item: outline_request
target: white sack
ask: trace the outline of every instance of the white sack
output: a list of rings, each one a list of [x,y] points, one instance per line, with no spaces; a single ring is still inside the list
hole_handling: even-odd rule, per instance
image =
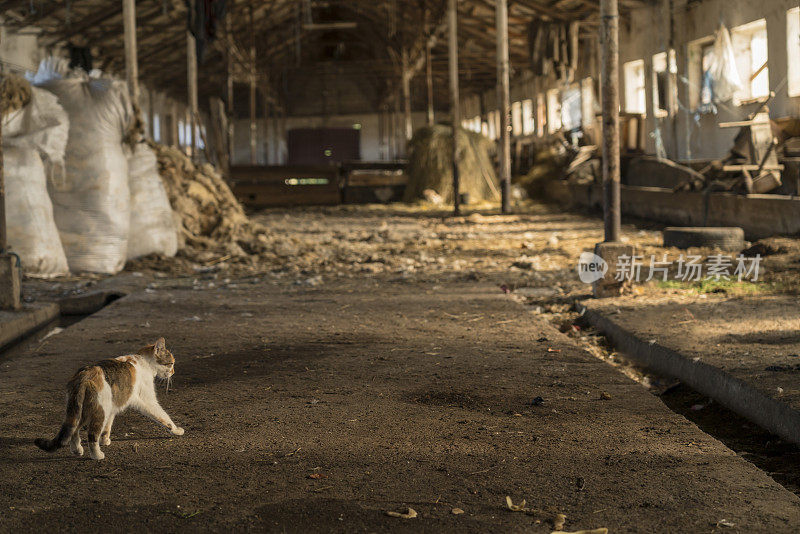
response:
[[[55,78],[41,82],[41,86],[55,94],[68,115],[70,124],[65,163],[65,175],[63,181],[53,181],[50,190],[55,219],[70,268],[74,272],[116,273],[122,269],[126,260],[130,213],[130,194],[128,184],[128,162],[123,147],[123,139],[132,116],[132,110],[125,82],[104,78],[73,77],[61,79]]]
[[[175,255],[178,248],[177,235],[173,219],[173,214],[165,188],[158,171],[156,154],[145,143],[138,143],[128,160],[129,170],[129,184],[131,200],[130,209],[130,224],[131,232],[128,239],[127,258],[132,259],[152,253],[156,253],[170,257]]]
[[[719,102],[725,102],[731,100],[735,94],[743,88],[736,63],[736,59],[729,31],[723,24],[717,32],[714,45],[713,58],[709,71],[713,85],[713,93],[714,101]]]
[[[68,118],[51,93],[33,87],[29,104],[5,118],[3,124],[4,173],[6,190],[6,216],[8,244],[11,250],[19,255],[24,272],[32,275],[53,276],[68,274],[68,264],[54,220],[52,204],[47,192],[47,176],[54,173],[56,178],[63,176],[63,161],[68,129]]]

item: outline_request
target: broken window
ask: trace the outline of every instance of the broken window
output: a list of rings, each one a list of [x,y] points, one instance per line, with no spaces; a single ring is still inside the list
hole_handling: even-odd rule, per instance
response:
[[[645,71],[645,67],[644,60],[638,60],[625,63],[623,68],[625,89],[625,112],[632,113],[645,114],[646,110]]]
[[[535,131],[535,122],[533,100],[531,99],[527,99],[522,101],[521,107],[522,111],[522,125],[523,135],[532,135]]]
[[[673,101],[673,91],[677,88],[674,82],[677,69],[675,54],[675,50],[670,50],[668,55],[666,51],[653,56],[653,99],[654,115],[657,117],[666,117],[674,110]]]
[[[766,19],[761,19],[731,30],[731,39],[735,55],[737,68],[742,84],[742,89],[736,93],[736,99],[739,103],[743,103],[768,96],[770,91],[769,82]]]
[[[547,119],[548,133],[554,133],[562,128],[560,92],[557,88],[547,91]]]
[[[800,96],[800,6],[789,10],[787,13],[787,41],[788,63],[788,93],[790,97]]]

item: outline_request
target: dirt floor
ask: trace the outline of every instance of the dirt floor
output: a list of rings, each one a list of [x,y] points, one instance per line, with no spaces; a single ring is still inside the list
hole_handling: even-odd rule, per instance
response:
[[[26,281],[27,299],[44,300],[100,288],[123,287],[132,294],[83,321],[0,355],[0,413],[4,422],[0,443],[0,531],[130,529],[133,524],[150,530],[385,531],[458,531],[551,532],[556,514],[567,515],[565,530],[606,527],[612,532],[795,532],[800,524],[800,500],[753,465],[705,433],[617,369],[581,350],[614,359],[599,337],[575,324],[571,300],[587,292],[574,271],[577,255],[602,237],[598,220],[533,204],[525,214],[512,216],[471,215],[457,220],[424,209],[371,207],[265,212],[256,219],[269,227],[274,248],[246,273],[220,259],[203,264],[150,258],[134,263],[118,278]],[[178,361],[174,390],[160,393],[163,405],[187,434],[175,439],[135,413],[119,417],[104,463],[72,458],[66,449],[51,457],[32,446],[32,439],[54,433],[63,413],[63,384],[75,369],[86,362],[131,351],[163,334]],[[625,227],[624,237],[641,247],[657,249],[661,237],[655,228]],[[538,509],[539,513],[510,512],[505,497]],[[652,286],[641,291],[679,291],[700,296],[694,289]],[[419,514],[414,520],[386,516],[412,507]],[[623,366],[624,373],[652,385],[638,370]]]

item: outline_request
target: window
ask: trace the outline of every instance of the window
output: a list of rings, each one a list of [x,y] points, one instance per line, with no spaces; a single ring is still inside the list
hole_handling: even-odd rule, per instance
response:
[[[184,122],[179,120],[178,123],[178,146],[185,146],[187,143],[186,135],[186,131],[184,128]]]
[[[517,101],[512,104],[511,109],[511,116],[512,136],[518,136],[522,135],[523,131],[522,116],[522,107],[521,102]]]
[[[594,121],[596,113],[595,108],[594,83],[592,77],[588,77],[581,80],[581,113],[583,126],[590,128],[594,126]]]
[[[535,131],[535,123],[533,101],[532,99],[527,99],[522,101],[521,110],[522,108],[522,125],[523,135],[532,135]]]
[[[792,97],[800,96],[800,7],[791,9],[787,13],[787,41],[788,63],[788,94]]]
[[[552,89],[547,92],[547,115],[548,133],[554,133],[562,128],[561,113],[561,108],[560,93],[558,89]]]
[[[675,79],[675,75],[677,71],[676,59],[674,50],[669,50],[669,57],[666,51],[653,56],[653,107],[655,116],[660,118],[668,116],[672,110],[674,113],[674,96],[673,92],[676,90]]]
[[[714,37],[709,36],[688,43],[688,78],[689,102],[691,109],[697,109],[702,105],[707,105],[712,103],[712,96],[710,92],[704,89],[705,85],[704,80],[706,74],[711,67],[713,59]]]
[[[623,66],[625,90],[625,111],[629,113],[635,113],[642,114],[646,113],[645,71],[645,67],[644,60],[638,60],[626,63]]]
[[[754,22],[735,28],[731,31],[731,39],[735,55],[737,68],[743,85],[742,90],[735,95],[739,103],[768,96],[770,91],[769,84],[766,19],[761,19]]]
[[[487,117],[488,127],[488,137],[492,140],[498,140],[498,134],[499,114],[497,110],[489,112]]]
[[[562,97],[561,116],[563,128],[567,131],[571,131],[580,128],[582,123],[581,94],[580,85],[576,83],[572,85],[564,91]]]
[[[161,142],[161,131],[160,116],[156,112],[153,116],[153,142]]]

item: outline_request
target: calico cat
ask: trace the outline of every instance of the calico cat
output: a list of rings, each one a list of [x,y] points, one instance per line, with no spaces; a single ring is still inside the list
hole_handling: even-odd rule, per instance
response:
[[[109,359],[82,368],[68,381],[66,418],[58,434],[51,440],[37,438],[34,443],[44,451],[53,452],[69,443],[71,452],[76,455],[84,455],[80,440],[80,428],[87,428],[89,457],[101,461],[105,456],[98,445],[109,445],[111,429],[115,416],[129,407],[137,410],[169,429],[175,435],[184,435],[184,430],[176,425],[159,404],[155,394],[154,379],[170,380],[174,372],[174,356],[166,349],[164,338],[159,338],[156,342],[141,349],[135,354]]]

